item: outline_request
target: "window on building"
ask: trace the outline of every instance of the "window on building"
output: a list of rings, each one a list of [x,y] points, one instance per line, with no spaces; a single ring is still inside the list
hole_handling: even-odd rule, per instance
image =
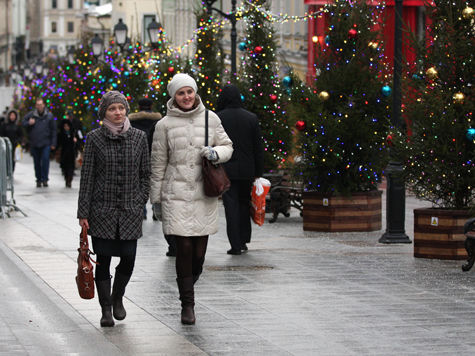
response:
[[[55,22],[51,22],[51,32],[53,33],[57,33],[57,23]]]
[[[57,7],[57,0],[52,0],[51,4],[52,8],[52,9],[56,9]]]
[[[74,31],[74,22],[67,22],[67,32],[69,33],[73,33]]]
[[[74,7],[74,0],[68,0],[68,9],[73,9]]]

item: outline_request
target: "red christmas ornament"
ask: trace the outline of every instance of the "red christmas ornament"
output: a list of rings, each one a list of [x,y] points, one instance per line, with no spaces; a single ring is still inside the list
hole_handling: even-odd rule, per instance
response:
[[[262,53],[263,49],[261,46],[256,46],[254,49],[255,53],[260,54]]]
[[[173,66],[170,66],[168,69],[169,73],[175,72],[173,71],[175,70]]]
[[[393,138],[392,134],[388,134],[386,138],[386,143],[387,141],[388,146],[391,146],[389,147],[393,146]]]
[[[348,32],[348,37],[351,39],[355,39],[357,35],[357,30],[355,28],[351,28]]]
[[[274,103],[276,102],[278,98],[277,95],[273,94],[270,95],[270,100]]]
[[[306,125],[305,121],[299,120],[298,122],[297,120],[295,127],[296,125],[297,130],[301,131],[305,130],[306,126]]]

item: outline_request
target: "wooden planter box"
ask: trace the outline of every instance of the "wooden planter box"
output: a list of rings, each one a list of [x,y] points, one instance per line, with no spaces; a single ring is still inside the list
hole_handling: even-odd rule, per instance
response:
[[[311,192],[303,192],[303,229],[307,231],[342,232],[373,231],[380,230],[382,225],[382,212],[381,191],[371,191],[367,192],[354,193],[350,196],[340,196]]]
[[[463,260],[467,259],[467,252],[464,246],[465,236],[463,232],[464,223],[469,219],[471,215],[469,211],[461,210],[448,210],[428,208],[422,209],[414,209],[414,257],[425,258],[451,260]]]

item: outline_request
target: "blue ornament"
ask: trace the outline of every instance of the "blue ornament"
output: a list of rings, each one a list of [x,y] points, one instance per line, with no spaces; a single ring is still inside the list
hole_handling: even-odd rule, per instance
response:
[[[383,95],[383,96],[387,97],[391,94],[392,90],[390,86],[386,85],[384,86],[383,86],[381,90]]]
[[[246,42],[240,42],[238,46],[239,50],[244,51],[246,50],[247,46]]]
[[[467,139],[471,140],[475,140],[475,128],[468,128],[466,134]]]
[[[330,37],[331,36],[327,35],[324,40],[326,45],[329,46],[330,44]]]
[[[412,77],[413,79],[418,80],[422,78],[417,74],[413,74]]]
[[[244,94],[243,96],[241,93],[241,101],[244,102],[245,100]]]
[[[292,86],[292,78],[289,76],[285,76],[283,79],[283,85],[287,87],[288,88]]]

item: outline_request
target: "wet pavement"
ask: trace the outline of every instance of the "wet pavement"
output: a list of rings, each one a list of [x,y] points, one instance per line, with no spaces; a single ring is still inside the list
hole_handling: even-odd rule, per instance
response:
[[[197,323],[193,327],[180,324],[180,306],[175,279],[174,258],[164,256],[167,249],[160,224],[149,219],[144,222],[144,236],[139,241],[135,270],[127,289],[124,303],[128,313],[125,321],[117,321],[115,328],[100,328],[100,308],[97,300],[79,299],[74,281],[79,233],[76,211],[79,178],[75,177],[72,190],[65,188],[57,163],[52,162],[49,188],[36,188],[31,158],[26,154],[17,165],[15,176],[15,202],[29,217],[16,212],[0,223],[0,355],[295,355],[439,355],[472,354],[475,347],[475,269],[466,273],[461,271],[462,261],[444,261],[413,258],[413,244],[379,244],[378,240],[384,231],[365,233],[334,233],[304,232],[298,211],[293,211],[289,219],[280,215],[276,223],[253,228],[253,238],[248,252],[238,256],[227,255],[228,243],[225,231],[224,211],[220,209],[220,232],[210,237],[204,272],[195,289]],[[406,200],[406,232],[412,240],[413,208],[429,206],[409,196]],[[114,257],[113,266],[119,262]]]

